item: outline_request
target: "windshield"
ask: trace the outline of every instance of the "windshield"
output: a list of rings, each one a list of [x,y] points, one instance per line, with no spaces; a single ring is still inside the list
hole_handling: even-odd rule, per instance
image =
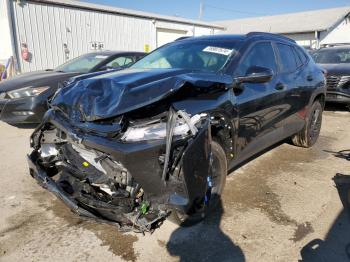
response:
[[[240,41],[180,41],[169,44],[159,48],[134,64],[130,68],[143,69],[169,69],[173,68],[197,70],[208,72],[218,72],[226,63],[230,58],[236,54],[240,45]]]
[[[100,55],[95,53],[93,54],[86,54],[71,60],[56,68],[55,71],[70,72],[86,73],[90,71],[91,69],[104,60],[108,58],[108,56],[106,55]]]
[[[323,64],[333,64],[346,63],[350,63],[350,48],[348,49],[324,49],[313,53],[312,56],[316,63]]]

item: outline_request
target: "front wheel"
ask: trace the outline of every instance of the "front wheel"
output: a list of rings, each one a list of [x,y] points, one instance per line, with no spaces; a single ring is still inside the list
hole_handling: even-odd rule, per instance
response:
[[[221,200],[221,195],[223,191],[225,185],[227,173],[227,161],[225,152],[219,143],[212,141],[211,144],[212,155],[213,159],[212,164],[212,175],[211,182],[212,180],[211,197],[208,205],[205,205],[203,200],[203,207],[190,214],[185,213],[177,210],[173,210],[169,218],[173,222],[179,225],[186,227],[194,225],[198,223],[204,219],[208,214],[212,212],[218,207]]]
[[[302,130],[292,137],[292,141],[294,145],[302,147],[308,148],[314,145],[316,142],[319,136],[322,123],[322,118],[323,108],[320,103],[319,101],[315,101],[312,105],[308,113],[306,118],[306,122],[305,126]]]

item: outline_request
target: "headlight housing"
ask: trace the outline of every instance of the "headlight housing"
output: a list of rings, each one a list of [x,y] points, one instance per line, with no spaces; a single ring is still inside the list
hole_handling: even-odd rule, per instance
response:
[[[150,124],[146,126],[142,126],[140,125],[128,128],[124,134],[121,139],[122,141],[133,142],[152,140],[163,139],[166,137],[166,122],[160,122],[158,123]],[[187,136],[191,131],[193,134],[193,127],[196,131],[196,125],[198,125],[202,118],[208,116],[205,114],[198,114],[193,116],[189,119],[189,123],[184,120],[186,119],[181,118],[177,118],[175,126],[173,136]]]
[[[11,98],[11,99],[15,99],[19,98],[36,96],[50,88],[50,86],[34,87],[28,86],[30,87],[26,87],[10,91],[7,92],[7,96]]]

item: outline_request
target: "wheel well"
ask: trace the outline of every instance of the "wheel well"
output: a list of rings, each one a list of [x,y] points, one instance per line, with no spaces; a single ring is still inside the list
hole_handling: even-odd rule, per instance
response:
[[[325,95],[323,94],[318,94],[315,98],[313,102],[318,101],[320,102],[322,107],[324,108],[325,106]]]

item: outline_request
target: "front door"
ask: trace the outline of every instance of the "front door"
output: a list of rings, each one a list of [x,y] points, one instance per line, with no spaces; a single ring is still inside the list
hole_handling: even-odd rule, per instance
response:
[[[242,91],[236,95],[239,117],[237,144],[237,151],[238,155],[248,157],[280,140],[281,134],[280,126],[283,119],[281,117],[286,109],[286,105],[284,101],[285,95],[284,88],[279,85],[279,80],[278,67],[276,61],[276,55],[271,42],[266,41],[256,43],[245,52],[234,75],[235,76],[244,76],[249,68],[253,66],[265,67],[273,70],[274,76],[271,81],[264,83],[244,83],[242,87]]]

